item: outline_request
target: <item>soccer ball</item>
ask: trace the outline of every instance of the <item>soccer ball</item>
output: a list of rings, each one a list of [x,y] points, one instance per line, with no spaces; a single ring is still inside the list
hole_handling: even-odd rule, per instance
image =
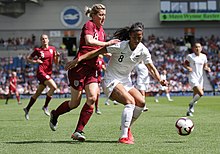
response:
[[[186,117],[182,117],[180,118],[176,121],[175,126],[179,135],[184,136],[191,134],[191,133],[194,129],[194,125],[191,119],[190,119]]]

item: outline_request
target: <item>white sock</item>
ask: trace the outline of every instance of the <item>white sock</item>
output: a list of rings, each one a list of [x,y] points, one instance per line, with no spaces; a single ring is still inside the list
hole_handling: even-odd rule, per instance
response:
[[[143,108],[136,106],[135,107],[133,113],[133,114],[130,126],[130,128],[132,124],[138,119],[142,112],[144,108]]]
[[[127,138],[128,136],[128,129],[130,125],[132,119],[133,113],[135,107],[136,106],[132,104],[128,104],[126,105],[125,106],[125,107],[122,113],[121,122],[121,138]]]
[[[168,93],[167,92],[166,96],[169,101],[170,99],[170,94]]]
[[[155,99],[158,99],[159,97],[159,93],[157,93],[155,97]]]
[[[196,94],[190,102],[190,104],[193,104],[193,106],[196,102],[197,104],[197,101],[202,97],[200,95]]]

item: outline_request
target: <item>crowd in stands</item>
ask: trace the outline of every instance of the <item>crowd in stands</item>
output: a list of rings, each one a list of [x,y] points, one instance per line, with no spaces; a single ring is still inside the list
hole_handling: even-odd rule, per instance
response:
[[[30,37],[14,37],[6,39],[0,38],[0,49],[5,50],[13,50],[24,49],[28,49],[34,46],[35,45],[35,41],[36,39],[35,35],[31,34],[33,35]]]
[[[150,35],[152,36],[149,36],[145,43],[152,55],[152,59],[154,60],[155,64],[156,67],[162,70],[165,69],[167,70],[167,78],[169,82],[170,80],[170,87],[171,91],[189,91],[192,89],[189,85],[188,78],[187,79],[188,72],[184,69],[183,65],[182,65],[187,54],[189,54],[190,50],[188,47],[187,42],[185,42],[183,38],[169,38],[165,39],[162,37],[155,37],[154,35]],[[207,54],[209,66],[211,67],[212,72],[208,74],[209,79],[212,85],[214,90],[219,91],[220,89],[220,59],[219,61],[220,55],[220,38],[213,35],[210,38],[206,37],[197,38],[196,40],[201,42],[204,48],[204,53],[206,53]],[[151,86],[152,90],[153,91],[155,87],[153,83]]]
[[[184,39],[185,38],[169,38],[157,37],[153,35],[149,35],[144,41],[144,43],[150,51],[155,65],[159,71],[165,69],[167,70],[167,79],[170,83],[170,88],[171,92],[180,92],[191,91],[191,87],[189,86],[187,74],[188,75],[187,69],[186,71],[183,66],[184,59],[189,52],[188,46]],[[35,78],[37,65],[27,63],[25,54],[20,54],[15,57],[0,57],[0,94],[7,94],[9,82],[8,81],[9,76],[14,69],[17,73],[18,78],[18,90],[20,94],[31,94],[35,93],[38,85],[36,77]],[[208,75],[210,82],[213,86],[213,90],[220,91],[220,42],[220,38],[213,35],[214,36],[208,37],[204,37],[198,38],[204,47],[205,52],[208,54],[208,62],[210,67],[212,71]],[[59,66],[54,65],[52,77],[57,84],[59,88],[54,93],[71,93],[68,86],[67,73],[64,69],[65,62],[67,61],[67,57],[66,53],[61,51],[61,62]],[[152,79],[149,87],[150,87],[149,91],[154,92],[158,91],[159,82],[158,84]],[[46,93],[47,89],[43,92]]]

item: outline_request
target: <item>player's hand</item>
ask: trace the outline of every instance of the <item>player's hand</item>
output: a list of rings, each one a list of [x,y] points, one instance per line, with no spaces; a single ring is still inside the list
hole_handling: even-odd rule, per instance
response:
[[[189,72],[192,72],[192,68],[190,66],[188,69]]]
[[[118,39],[113,39],[107,42],[107,46],[113,45],[121,41]]]
[[[162,86],[168,86],[168,82],[165,80],[161,80],[160,83]]]
[[[66,71],[71,69],[77,66],[78,64],[78,59],[76,59],[78,58],[74,59],[71,61],[67,62],[64,69],[66,70]]]
[[[60,56],[60,54],[57,50],[55,55],[58,57]]]
[[[204,70],[208,72],[212,72],[211,71],[210,67],[204,67]]]
[[[43,63],[43,61],[39,59],[38,60],[37,58],[36,63],[41,64]]]

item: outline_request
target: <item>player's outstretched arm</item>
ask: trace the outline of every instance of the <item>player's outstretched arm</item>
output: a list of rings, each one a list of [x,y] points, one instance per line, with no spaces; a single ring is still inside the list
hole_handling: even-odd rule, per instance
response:
[[[159,81],[161,85],[166,86],[168,85],[168,82],[165,80],[161,80],[161,79],[160,75],[158,71],[154,65],[153,63],[150,63],[146,64],[147,69],[148,67],[149,72],[155,80]]]
[[[105,47],[95,50],[89,52],[85,54],[80,56],[80,57],[77,58],[72,60],[72,61],[67,62],[67,64],[65,66],[65,70],[69,70],[77,66],[81,61],[91,59],[99,55],[99,54],[103,54],[107,52],[106,47]]]

